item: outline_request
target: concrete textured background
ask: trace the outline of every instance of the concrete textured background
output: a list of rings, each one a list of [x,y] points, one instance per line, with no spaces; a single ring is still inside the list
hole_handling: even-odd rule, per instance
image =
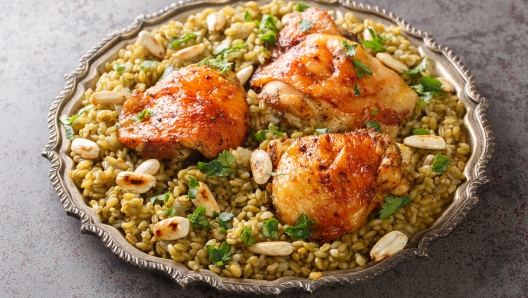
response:
[[[42,1],[0,0],[0,112],[0,187],[4,194],[0,200],[0,223],[2,239],[0,243],[0,296],[5,297],[122,297],[229,297],[206,287],[192,287],[182,291],[168,278],[125,263],[104,246],[100,239],[79,233],[79,220],[67,216],[48,178],[49,162],[41,157],[41,152],[48,140],[47,114],[52,102],[64,87],[63,75],[77,69],[80,56],[110,33],[131,24],[137,15],[154,12],[170,4],[172,0],[115,0],[111,1],[65,0]],[[354,296],[369,297],[422,296],[445,297],[511,297],[528,296],[528,173],[526,161],[528,150],[528,65],[527,60],[528,38],[528,0],[490,0],[468,1],[444,0],[412,0],[406,1],[372,0],[363,3],[376,5],[394,12],[419,29],[433,33],[437,42],[451,48],[471,70],[478,83],[478,92],[491,101],[488,115],[497,143],[494,156],[488,167],[491,182],[479,189],[480,203],[451,234],[433,243],[430,248],[431,257],[416,259],[399,265],[385,274],[369,281],[349,286],[339,285],[315,291],[312,297],[345,297]],[[306,293],[287,293],[290,297],[304,296]]]

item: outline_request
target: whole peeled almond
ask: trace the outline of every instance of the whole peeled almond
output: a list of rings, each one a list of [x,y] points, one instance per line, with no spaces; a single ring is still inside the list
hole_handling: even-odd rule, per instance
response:
[[[264,184],[268,181],[271,176],[270,174],[272,171],[272,162],[270,157],[266,151],[260,149],[253,152],[250,161],[251,168],[255,182],[258,184]]]
[[[150,159],[145,161],[136,168],[134,172],[137,173],[141,173],[151,175],[155,175],[158,171],[160,167],[160,162],[156,159]]]
[[[99,157],[100,148],[99,147],[96,143],[90,140],[82,138],[77,138],[73,140],[71,145],[71,149],[74,153],[79,154],[82,158],[87,159],[94,159],[98,157]]]
[[[154,226],[153,231],[154,235],[160,240],[176,240],[185,237],[189,234],[190,227],[190,223],[187,218],[183,217],[175,216],[177,217],[172,217],[159,222]]]
[[[370,252],[370,255],[373,260],[377,262],[384,260],[400,251],[404,248],[407,243],[408,239],[406,235],[399,231],[392,231],[383,236],[373,247]]]
[[[147,192],[151,189],[156,185],[156,180],[154,176],[146,174],[126,171],[123,171],[118,174],[116,178],[116,184],[121,187],[125,188],[128,191],[135,194],[142,194]]]
[[[251,252],[258,254],[270,256],[286,256],[290,255],[293,251],[293,247],[290,242],[282,241],[272,241],[268,242],[262,242],[256,243],[247,247],[247,249]]]

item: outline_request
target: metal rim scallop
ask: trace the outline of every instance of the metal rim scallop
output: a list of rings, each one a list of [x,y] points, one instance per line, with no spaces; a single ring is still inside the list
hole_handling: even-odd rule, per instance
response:
[[[459,96],[466,105],[467,111],[465,116],[466,132],[469,136],[472,151],[465,170],[467,179],[457,190],[454,200],[432,227],[412,236],[406,249],[383,262],[377,263],[370,262],[365,267],[336,271],[326,271],[320,279],[313,281],[307,278],[293,277],[284,277],[274,281],[266,281],[243,279],[223,278],[207,270],[193,271],[174,261],[150,256],[129,244],[118,230],[100,222],[99,218],[84,201],[82,194],[69,178],[66,171],[73,165],[71,159],[67,153],[67,141],[59,125],[58,117],[80,106],[79,96],[83,91],[84,86],[93,84],[97,77],[97,68],[103,66],[102,61],[111,58],[113,50],[135,39],[141,30],[158,26],[173,18],[183,17],[209,6],[218,7],[241,3],[243,1],[188,1],[182,0],[153,14],[138,16],[130,26],[111,34],[81,57],[79,68],[74,72],[65,76],[66,86],[53,103],[48,114],[48,125],[51,138],[41,154],[51,162],[49,177],[62,203],[67,214],[81,220],[81,232],[98,236],[110,250],[124,260],[142,268],[164,273],[169,276],[182,287],[195,284],[207,284],[221,291],[243,293],[276,294],[286,291],[300,289],[311,292],[318,288],[336,283],[349,284],[373,278],[387,271],[399,263],[411,259],[416,256],[428,256],[427,250],[431,242],[450,233],[466,216],[479,200],[476,195],[477,188],[488,181],[485,171],[486,166],[492,156],[494,141],[486,115],[488,100],[477,93],[474,78],[459,58],[448,48],[437,44],[429,33],[418,30],[401,18],[383,9],[350,1],[331,1],[319,0],[312,3],[323,8],[341,11],[352,11],[361,18],[367,17],[383,23],[401,26],[404,34],[413,44],[418,45],[422,54],[433,56],[442,75],[451,78]]]

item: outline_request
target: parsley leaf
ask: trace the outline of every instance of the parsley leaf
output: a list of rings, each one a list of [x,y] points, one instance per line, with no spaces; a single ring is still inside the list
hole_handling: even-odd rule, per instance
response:
[[[280,238],[278,236],[278,220],[274,218],[269,218],[269,219],[263,222],[262,228],[262,232],[263,236],[270,238],[276,239]]]
[[[189,185],[188,198],[192,200],[196,199],[196,194],[197,196],[198,189],[200,186],[199,182],[193,177],[191,176],[187,176],[190,180]]]
[[[224,234],[225,235],[227,234],[227,230],[232,228],[232,226],[227,222],[230,221],[233,217],[234,216],[230,213],[226,212],[221,212],[223,213],[220,213],[217,219],[217,221],[219,225],[221,228],[220,233]]]
[[[224,150],[217,158],[217,160],[221,162],[222,166],[225,167],[229,168],[232,164],[236,162],[236,160],[233,154],[232,154],[228,151]]]
[[[356,84],[354,84],[354,92],[356,96],[361,96],[361,93],[358,85]]]
[[[259,36],[259,39],[267,43],[268,44],[272,45],[276,45],[277,43],[276,33],[272,31],[268,31],[268,32]]]
[[[144,120],[146,117],[150,117],[153,114],[152,111],[148,110],[149,109],[144,109],[136,118],[136,122],[140,122]]]
[[[257,141],[263,141],[267,139],[267,132],[269,131],[265,130],[260,130],[260,131],[252,135]]]
[[[301,32],[305,32],[312,28],[313,27],[313,23],[308,20],[304,19],[301,18],[298,23],[299,24],[299,28]]]
[[[298,2],[300,3],[297,3],[294,7],[295,10],[299,12],[303,12],[312,6],[306,4],[302,2]]]
[[[387,51],[387,50],[382,44],[383,41],[390,39],[391,38],[384,38],[377,34],[373,29],[369,27],[368,30],[372,38],[372,40],[365,40],[361,42],[364,47],[366,48],[370,48],[377,52],[383,51]]]
[[[159,195],[151,197],[150,200],[150,201],[153,205],[157,200],[163,200],[164,204],[165,205],[172,194],[173,193],[169,191],[164,194]]]
[[[427,69],[428,59],[428,57],[424,57],[424,58],[418,66],[404,73],[412,76],[419,74]]]
[[[300,240],[308,238],[312,234],[309,228],[311,226],[316,225],[316,222],[312,220],[309,216],[303,213],[297,221],[295,225],[293,226],[289,226],[285,228],[285,232],[289,235],[295,240]]]
[[[198,163],[198,168],[202,171],[206,172],[208,176],[228,177],[237,170],[229,167],[236,162],[236,160],[233,155],[229,152],[224,150],[218,157],[217,159],[210,162],[209,163],[201,162]]]
[[[114,69],[119,75],[123,73],[125,70],[129,70],[132,67],[130,62],[126,62],[125,64],[116,64],[114,65]]]
[[[431,132],[427,129],[423,128],[418,128],[413,130],[413,135],[429,135],[430,133]]]
[[[165,212],[168,217],[172,217],[176,216],[176,209],[172,208],[164,208],[164,210]]]
[[[377,108],[374,109],[369,112],[369,114],[373,115],[378,113],[379,109]]]
[[[284,132],[281,131],[279,127],[274,126],[270,126],[269,125],[268,130],[261,130],[254,134],[253,137],[258,141],[262,141],[267,139],[267,133],[270,132],[280,137],[282,137],[284,136]]]
[[[431,167],[437,174],[443,174],[447,167],[448,166],[450,165],[450,161],[449,157],[442,155],[436,155]]]
[[[71,125],[75,120],[86,112],[96,107],[92,104],[90,104],[81,109],[78,113],[70,117],[66,115],[60,115],[59,120],[63,125],[65,129],[67,139],[69,140],[73,140],[74,136],[74,131]]]
[[[277,42],[276,33],[280,32],[279,31],[276,25],[276,18],[270,15],[264,15],[259,25],[259,39],[271,45],[275,45]]]
[[[206,208],[205,206],[201,205],[191,214],[187,215],[187,217],[193,227],[197,227],[195,226],[201,227],[208,231],[212,230],[211,229],[211,225],[205,216]]]
[[[246,9],[244,16],[244,20],[247,22],[252,22],[253,20],[249,11],[247,10]]]
[[[322,134],[329,133],[330,129],[328,128],[322,128],[318,129],[315,129],[315,133],[320,135]]]
[[[142,62],[139,67],[140,69],[148,71],[153,71],[157,69],[157,66],[158,62],[156,61],[150,60],[146,60]]]
[[[411,203],[412,202],[410,198],[408,196],[404,196],[398,197],[391,194],[385,198],[384,203],[381,210],[380,211],[380,219],[385,219],[396,213],[399,209]]]
[[[167,76],[174,71],[174,66],[171,64],[167,66],[164,70],[162,74],[158,79],[158,82],[165,78]]]
[[[219,70],[221,74],[225,74],[227,71],[231,70],[233,63],[228,62],[227,60],[219,59],[214,59],[210,57],[208,57],[198,63],[197,65],[199,66],[206,65],[212,68]]]
[[[372,128],[373,128],[379,133],[383,132],[382,131],[381,126],[376,120],[372,120],[369,122],[370,121],[365,122],[366,126]]]
[[[345,51],[341,50],[341,53],[346,56],[351,57],[353,57],[355,54],[355,50],[357,46],[357,44],[350,45],[346,40],[342,40],[341,46],[345,49]]]
[[[432,99],[434,95],[439,94],[444,94],[441,88],[442,84],[440,81],[435,78],[431,77],[424,77],[420,79],[420,85],[415,85],[411,87],[413,89],[424,99],[417,102],[417,103],[422,106],[424,105]]]
[[[367,75],[372,75],[372,73],[369,67],[361,61],[357,59],[353,59],[354,69],[358,76],[358,78],[361,78]]]
[[[245,226],[242,231],[240,235],[240,237],[243,242],[246,246],[256,243],[255,239],[252,236],[252,231],[251,227],[247,226]]]
[[[206,249],[208,253],[209,257],[209,261],[213,262],[214,263],[218,266],[222,266],[226,264],[231,258],[231,247],[227,242],[223,242],[218,249],[213,245],[206,245]]]
[[[169,47],[171,48],[175,48],[181,44],[197,37],[202,33],[198,31],[198,32],[187,33],[181,37],[179,38],[172,38],[169,43]]]

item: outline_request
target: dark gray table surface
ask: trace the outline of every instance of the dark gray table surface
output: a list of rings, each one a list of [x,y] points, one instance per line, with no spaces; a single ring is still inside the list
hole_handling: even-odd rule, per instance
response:
[[[100,239],[79,233],[79,220],[67,216],[48,178],[50,163],[40,155],[48,140],[47,115],[52,102],[64,87],[64,74],[77,70],[79,58],[110,33],[131,24],[137,15],[154,12],[170,4],[171,0],[104,1],[66,0],[43,1],[0,0],[0,126],[0,189],[4,190],[0,202],[0,296],[33,297],[63,296],[68,297],[172,297],[224,297],[208,287],[192,287],[181,291],[169,278],[126,264],[104,246]],[[496,139],[495,153],[488,167],[491,182],[479,189],[480,203],[451,234],[433,243],[430,248],[431,258],[419,258],[399,265],[382,276],[359,284],[329,287],[315,292],[313,297],[429,297],[515,297],[528,295],[528,175],[526,159],[528,155],[528,0],[432,1],[406,1],[374,0],[365,2],[393,11],[419,29],[433,33],[436,41],[457,53],[474,75],[478,83],[478,92],[491,101],[488,117]],[[302,296],[306,293],[288,293],[292,296]]]

